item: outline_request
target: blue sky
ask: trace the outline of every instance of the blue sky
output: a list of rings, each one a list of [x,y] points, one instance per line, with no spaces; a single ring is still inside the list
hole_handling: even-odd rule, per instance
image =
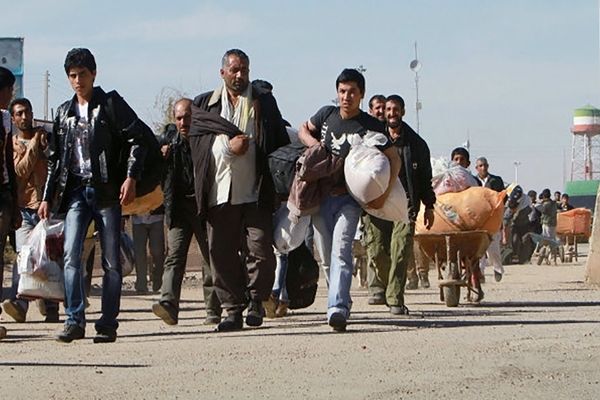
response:
[[[335,77],[344,67],[366,66],[367,98],[376,93],[403,95],[407,104],[406,122],[415,126],[415,98],[414,75],[407,66],[414,57],[414,42],[418,40],[419,58],[424,68],[420,71],[421,135],[426,139],[434,156],[448,156],[452,148],[470,138],[472,158],[483,155],[490,161],[490,170],[511,182],[514,178],[513,161],[520,160],[519,181],[527,189],[561,189],[569,172],[573,108],[590,103],[600,107],[599,16],[597,0],[545,1],[440,0],[359,2],[353,1],[195,1],[93,2],[84,0],[52,2],[40,1],[12,2],[9,19],[3,17],[2,36],[25,36],[25,93],[33,102],[37,116],[42,116],[44,70],[51,71],[50,105],[54,108],[72,95],[62,66],[66,52],[73,47],[90,47],[98,63],[97,83],[106,89],[117,89],[146,122],[159,119],[153,105],[162,88],[173,88],[192,97],[219,85],[219,60],[226,49],[240,47],[251,57],[251,77],[272,81],[282,114],[295,126],[308,118],[320,107],[335,98]]]

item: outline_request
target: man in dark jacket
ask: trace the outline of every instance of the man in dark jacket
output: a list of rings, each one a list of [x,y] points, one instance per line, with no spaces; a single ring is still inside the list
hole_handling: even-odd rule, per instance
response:
[[[10,127],[10,116],[7,110],[13,94],[13,88],[15,81],[15,77],[11,71],[4,67],[0,67],[0,299],[2,294],[1,284],[3,280],[4,266],[4,251],[7,237],[10,232],[18,228],[21,223],[21,217],[17,203],[17,186],[13,158],[13,142],[10,130],[5,128]],[[6,336],[6,329],[0,326],[0,339]]]
[[[501,282],[504,272],[504,268],[502,264],[500,245],[502,238],[502,233],[501,230],[494,234],[485,256],[481,259],[480,263],[481,275],[484,276],[484,271],[486,266],[489,265],[493,267],[495,280],[497,282]],[[500,192],[504,190],[504,183],[501,177],[495,175],[489,174],[488,170],[489,166],[487,159],[484,157],[477,158],[475,167],[477,171],[476,178],[481,185],[481,186],[489,188],[495,191]]]
[[[367,248],[371,268],[375,269],[369,282],[370,304],[388,304],[393,315],[408,315],[409,311],[404,303],[404,293],[407,277],[407,268],[413,257],[414,231],[416,218],[420,208],[420,202],[425,205],[424,221],[428,230],[433,224],[433,206],[436,200],[431,184],[432,175],[429,149],[426,143],[409,125],[402,121],[405,111],[404,99],[397,95],[387,96],[385,112],[389,137],[397,148],[402,160],[399,178],[408,196],[410,224],[386,221],[368,215],[366,224]]]
[[[49,218],[51,211],[56,215],[65,215],[64,246],[65,308],[67,316],[64,329],[56,338],[64,343],[84,338],[86,321],[85,314],[85,293],[82,276],[82,249],[89,223],[93,219],[99,229],[102,246],[103,270],[101,317],[95,323],[96,333],[93,343],[112,342],[116,341],[118,324],[117,319],[120,307],[122,275],[120,253],[121,206],[129,204],[136,197],[136,184],[141,178],[148,147],[153,144],[159,148],[152,132],[116,92],[105,93],[100,87],[94,87],[96,65],[94,57],[88,49],[78,48],[70,50],[65,59],[64,68],[75,95],[58,108],[49,144],[48,174],[41,204],[38,213],[43,220]]]
[[[264,313],[262,302],[269,298],[274,281],[275,259],[272,247],[272,213],[275,207],[275,194],[266,156],[281,146],[289,143],[289,138],[274,97],[268,91],[260,92],[252,88],[249,79],[249,58],[242,50],[232,49],[224,54],[220,71],[223,84],[219,89],[199,95],[194,101],[190,139],[195,175],[195,192],[199,213],[206,216],[207,220],[210,262],[217,296],[228,313],[228,317],[217,326],[217,331],[239,330],[243,327],[242,312],[249,305],[246,320],[246,325],[257,326],[262,325]]]
[[[167,324],[174,325],[178,323],[179,306],[182,282],[186,267],[188,251],[193,234],[198,244],[203,258],[203,280],[204,298],[207,316],[204,324],[219,324],[221,317],[221,309],[219,301],[214,290],[212,276],[209,265],[208,244],[206,230],[206,221],[198,215],[194,191],[194,175],[191,152],[188,138],[191,121],[191,99],[184,98],[175,102],[173,110],[177,132],[165,145],[169,146],[169,150],[165,152],[167,156],[167,169],[164,185],[164,204],[168,234],[168,252],[164,267],[160,301],[152,306],[152,311]]]

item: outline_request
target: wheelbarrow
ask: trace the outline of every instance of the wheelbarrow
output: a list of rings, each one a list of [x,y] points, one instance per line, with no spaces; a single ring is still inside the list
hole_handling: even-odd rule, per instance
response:
[[[461,231],[441,233],[420,233],[415,235],[415,239],[425,254],[434,261],[438,274],[440,293],[440,300],[450,307],[455,307],[459,304],[461,287],[467,287],[467,301],[476,303],[480,302],[484,296],[480,281],[481,273],[479,267],[479,260],[485,253],[493,237],[486,231],[480,230],[473,231]]]

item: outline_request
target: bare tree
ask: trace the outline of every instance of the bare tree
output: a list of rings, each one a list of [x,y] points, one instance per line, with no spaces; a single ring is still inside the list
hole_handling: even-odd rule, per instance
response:
[[[181,98],[186,96],[185,91],[171,87],[163,87],[159,93],[155,98],[152,111],[151,125],[155,133],[161,133],[166,125],[170,123],[174,123],[173,110],[174,103]]]

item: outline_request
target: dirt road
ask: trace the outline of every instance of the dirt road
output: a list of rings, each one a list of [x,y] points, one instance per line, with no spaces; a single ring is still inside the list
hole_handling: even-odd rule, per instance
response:
[[[450,309],[440,303],[437,289],[409,291],[406,302],[412,313],[409,319],[393,318],[384,306],[369,306],[365,289],[353,289],[354,308],[347,334],[334,333],[325,323],[326,296],[322,284],[314,306],[278,320],[267,320],[263,327],[226,334],[217,334],[202,324],[204,311],[197,279],[187,284],[183,294],[184,301],[179,326],[166,326],[149,311],[155,295],[137,296],[131,291],[124,291],[118,341],[113,344],[92,344],[93,324],[89,322],[86,339],[70,344],[57,343],[52,336],[59,326],[44,323],[34,306],[30,311],[29,322],[20,324],[11,322],[4,315],[2,324],[9,330],[9,336],[0,343],[0,392],[5,399],[401,399],[541,399],[600,399],[600,291],[583,284],[584,268],[580,263],[557,266],[509,266],[503,282],[495,284],[491,271],[487,271],[486,297],[480,306],[464,305]],[[90,321],[98,317],[99,296],[93,296],[88,314]]]

